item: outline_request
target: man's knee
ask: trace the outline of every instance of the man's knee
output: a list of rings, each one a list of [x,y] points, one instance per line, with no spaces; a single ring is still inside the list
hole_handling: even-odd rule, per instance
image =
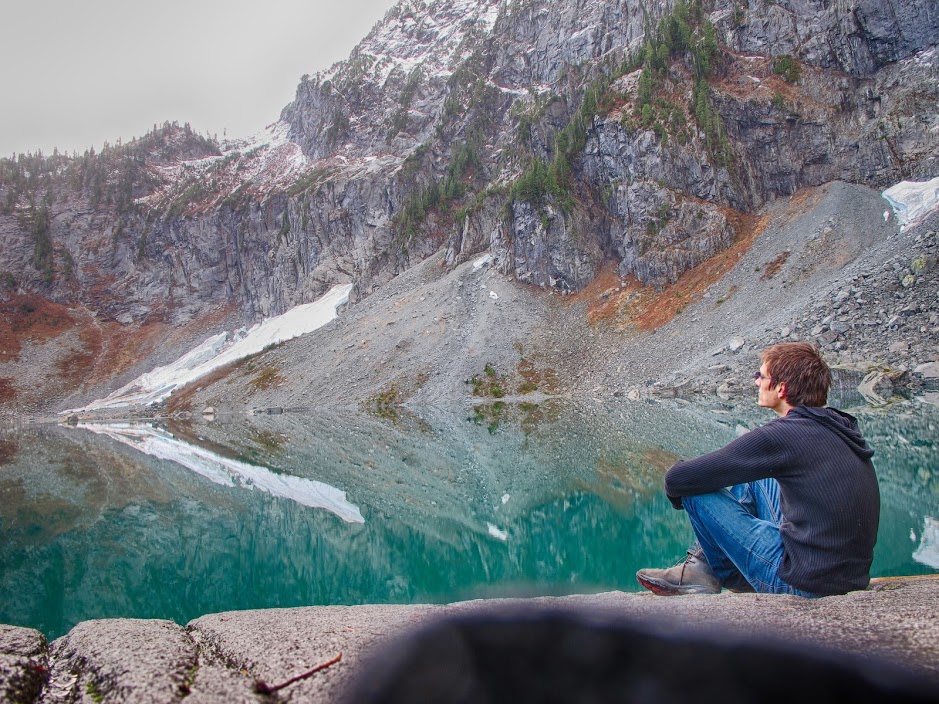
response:
[[[715,492],[695,495],[693,496],[682,497],[682,505],[686,510],[695,511],[703,507],[726,505],[730,503],[739,503],[736,497],[726,488]]]

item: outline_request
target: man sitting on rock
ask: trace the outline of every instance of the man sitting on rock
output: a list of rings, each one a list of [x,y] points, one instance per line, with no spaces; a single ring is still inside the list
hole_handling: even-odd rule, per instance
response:
[[[676,463],[665,475],[666,494],[676,508],[686,510],[697,540],[684,562],[669,569],[642,569],[636,574],[640,584],[659,595],[719,593],[724,586],[735,591],[794,594],[813,598],[867,588],[879,520],[880,498],[870,450],[852,415],[825,406],[832,373],[815,348],[805,342],[779,344],[762,351],[760,371],[754,374],[760,406],[774,410],[780,417],[734,440],[721,449],[695,459]]]

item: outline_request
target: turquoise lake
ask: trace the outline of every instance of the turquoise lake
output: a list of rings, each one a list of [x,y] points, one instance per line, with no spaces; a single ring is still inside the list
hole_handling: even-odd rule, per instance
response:
[[[558,594],[612,590],[639,591],[633,575],[641,567],[670,565],[683,554],[692,537],[684,513],[671,508],[662,491],[662,476],[675,460],[708,452],[774,416],[758,409],[707,408],[677,401],[571,405],[553,401],[539,405],[501,405],[453,410],[428,409],[386,418],[355,412],[219,418],[213,422],[52,426],[0,429],[0,623],[34,627],[54,639],[84,619],[117,617],[166,618],[182,624],[203,614],[229,610],[333,604],[446,602],[483,597]],[[883,510],[872,576],[939,572],[939,409],[913,400],[879,410],[850,408],[874,448]]]

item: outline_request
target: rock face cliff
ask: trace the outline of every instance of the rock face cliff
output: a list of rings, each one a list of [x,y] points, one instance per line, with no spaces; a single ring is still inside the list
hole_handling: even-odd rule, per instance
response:
[[[23,364],[19,349],[38,303],[65,306],[63,315],[83,318],[69,350],[106,376],[112,368],[90,330],[108,326],[111,334],[160,325],[159,340],[188,323],[203,330],[206,315],[252,321],[312,300],[337,283],[355,283],[353,300],[360,299],[410,266],[442,250],[450,267],[489,250],[499,270],[527,283],[564,292],[581,290],[611,261],[620,275],[660,289],[740,238],[747,214],[777,197],[836,180],[878,187],[939,174],[939,10],[933,0],[729,0],[676,2],[491,0],[448,2],[405,0],[392,9],[343,63],[301,81],[295,99],[266,133],[256,139],[218,144],[169,123],[134,142],[72,157],[30,155],[0,162],[0,282],[6,319],[1,364]],[[0,370],[0,398],[10,403],[18,393],[12,366]],[[154,348],[141,344],[125,356],[144,356]]]

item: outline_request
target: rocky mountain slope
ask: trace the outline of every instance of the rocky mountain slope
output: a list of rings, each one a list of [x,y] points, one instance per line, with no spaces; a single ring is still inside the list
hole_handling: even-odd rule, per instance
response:
[[[535,287],[509,287],[554,315],[552,294],[629,287],[635,301],[676,292],[681,277],[753,241],[761,214],[801,190],[841,181],[878,190],[902,180],[936,176],[939,139],[939,12],[930,0],[858,0],[835,4],[807,0],[647,3],[585,0],[444,3],[406,0],[394,7],[345,61],[316,76],[305,76],[279,121],[258,139],[219,144],[168,123],[139,140],[74,157],[29,155],[0,161],[0,269],[3,315],[0,331],[0,398],[6,413],[56,410],[101,395],[155,363],[171,358],[212,329],[283,312],[294,305],[315,299],[335,283],[354,283],[353,309],[423,260],[423,272],[459,277],[456,267],[486,252],[492,255],[491,274]],[[592,359],[595,340],[586,326],[582,354]],[[590,364],[570,358],[580,377]]]
[[[832,402],[839,405],[882,404],[914,391],[918,399],[939,402],[939,242],[939,215],[899,234],[894,220],[884,222],[881,195],[865,187],[835,183],[778,200],[763,211],[749,238],[692,270],[659,294],[606,271],[578,295],[550,295],[499,272],[489,256],[449,269],[443,252],[408,270],[310,336],[295,339],[197,382],[170,398],[160,412],[198,415],[207,407],[221,414],[313,411],[325,405],[352,405],[393,420],[426,406],[468,405],[482,423],[533,411],[549,396],[592,399],[684,397],[722,405],[753,406],[752,372],[758,368],[761,348],[781,341],[808,340],[819,345],[830,364],[838,366]],[[870,391],[865,398],[857,389],[869,374]]]

